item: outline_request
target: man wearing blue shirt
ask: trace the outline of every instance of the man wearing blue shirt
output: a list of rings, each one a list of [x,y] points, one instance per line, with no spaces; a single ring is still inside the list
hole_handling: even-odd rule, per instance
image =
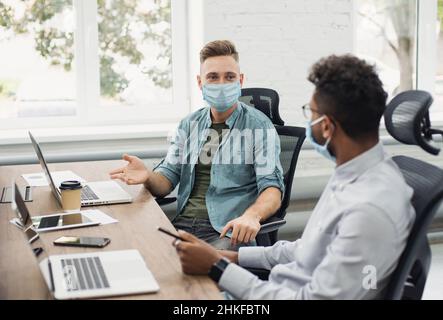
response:
[[[280,206],[282,194],[284,190],[282,170],[279,158],[280,150],[279,138],[272,123],[263,113],[240,102],[241,88],[244,78],[240,71],[238,53],[232,43],[226,40],[209,42],[200,52],[200,73],[197,80],[207,106],[191,114],[181,121],[166,157],[153,171],[145,167],[141,159],[133,156],[124,155],[123,159],[129,162],[128,166],[114,170],[110,173],[112,178],[120,179],[128,184],[142,184],[155,196],[165,197],[179,184],[176,216],[171,223],[178,229],[185,230],[221,249],[236,247],[253,242],[260,228],[260,223],[274,214]]]
[[[387,95],[373,67],[351,55],[329,57],[321,60],[313,66],[308,79],[316,86],[311,101],[303,109],[307,122],[307,137],[317,152],[336,163],[335,171],[326,186],[309,220],[301,238],[294,242],[280,241],[270,247],[241,247],[238,252],[216,250],[202,241],[183,231],[178,232],[185,241],[175,241],[175,245],[181,261],[183,272],[190,274],[208,274],[226,292],[228,297],[240,299],[366,299],[383,298],[386,287],[403,251],[416,214],[411,204],[413,191],[406,183],[401,172],[393,160],[386,155],[379,139],[379,123],[385,109]],[[263,281],[242,267],[270,269],[269,281]]]

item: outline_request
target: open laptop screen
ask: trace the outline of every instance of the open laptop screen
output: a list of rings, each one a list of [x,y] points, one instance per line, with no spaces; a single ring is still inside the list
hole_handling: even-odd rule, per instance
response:
[[[38,261],[39,262],[47,257],[47,253],[44,248],[43,241],[35,234],[39,235],[31,228],[32,224],[32,221],[28,210],[26,205],[16,184],[14,184],[13,190],[13,195],[11,205],[12,208],[16,213],[22,222],[24,226],[23,233],[33,252]]]
[[[13,191],[13,195],[11,198],[12,200],[11,205],[13,210],[15,211],[23,226],[26,228],[32,225],[32,221],[28,210],[23,199],[19,190],[16,184],[15,183],[12,189]]]
[[[40,164],[43,169],[52,191],[55,197],[61,206],[61,197],[58,190],[55,185],[53,181],[52,177],[48,168],[42,152],[40,147],[38,143],[30,132],[28,132],[33,146],[39,160]]]

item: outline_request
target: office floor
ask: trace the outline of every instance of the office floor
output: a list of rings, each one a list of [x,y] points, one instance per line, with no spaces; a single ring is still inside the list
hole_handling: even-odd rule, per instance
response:
[[[423,296],[423,300],[443,300],[443,243],[431,245],[432,255],[432,259],[430,271],[428,277]]]

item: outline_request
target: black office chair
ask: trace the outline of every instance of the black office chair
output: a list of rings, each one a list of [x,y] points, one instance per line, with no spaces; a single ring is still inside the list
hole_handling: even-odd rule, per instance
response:
[[[392,158],[401,170],[407,183],[414,191],[412,202],[416,212],[416,218],[408,239],[406,246],[400,258],[396,269],[392,275],[386,290],[385,299],[406,300],[411,299],[416,300],[421,299],[425,285],[431,261],[431,253],[427,237],[427,231],[443,199],[443,170],[420,160],[404,156],[396,156]],[[440,130],[432,129],[428,110],[433,100],[431,95],[424,91],[408,91],[399,94],[389,104],[385,112],[385,122],[388,132],[397,140],[410,145],[418,145],[424,150],[436,156],[441,150],[432,142],[432,134],[443,134]]]
[[[431,262],[431,253],[427,237],[427,230],[443,198],[443,170],[427,163],[416,159],[404,156],[396,156],[393,159],[400,168],[408,184],[413,188],[414,192],[412,202],[416,212],[416,218],[404,251],[401,256],[396,269],[392,275],[386,292],[385,299],[404,300],[419,300],[422,296]]]
[[[432,96],[427,91],[411,90],[399,94],[390,102],[385,111],[384,115],[386,128],[393,137],[400,142],[410,145],[417,145],[426,151],[437,156],[440,150],[432,144],[432,136],[436,134],[443,135],[443,131],[431,128],[430,120],[428,111],[433,102]]]
[[[250,106],[255,108],[261,111],[268,116],[275,126],[280,138],[281,146],[281,151],[280,160],[283,168],[284,174],[285,193],[282,202],[281,206],[277,213],[263,223],[256,239],[258,245],[263,246],[273,245],[277,241],[279,228],[286,223],[284,218],[290,199],[293,179],[298,158],[301,148],[305,138],[305,128],[284,126],[284,122],[281,118],[279,112],[279,95],[275,90],[268,88],[243,88],[241,92],[242,95],[239,100]]]
[[[260,230],[256,238],[257,245],[262,246],[269,246],[274,244],[278,238],[278,229],[287,222],[284,219],[290,200],[292,185],[299,154],[305,138],[305,128],[288,126],[275,126],[276,130],[279,136],[281,148],[280,159],[283,171],[285,190],[280,209],[270,218],[263,222]]]
[[[267,88],[243,88],[241,91],[241,96],[239,100],[244,103],[261,111],[270,118],[274,125],[284,125],[284,122],[281,118],[279,114],[279,95],[275,90]]]
[[[159,206],[163,206],[169,204],[170,204],[176,201],[178,199],[175,197],[156,197],[155,199]]]

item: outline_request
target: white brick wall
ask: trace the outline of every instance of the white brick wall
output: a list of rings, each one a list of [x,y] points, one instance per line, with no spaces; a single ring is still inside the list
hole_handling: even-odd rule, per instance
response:
[[[241,67],[246,77],[245,87],[261,86],[273,88],[279,92],[281,100],[280,105],[282,118],[289,124],[300,125],[304,123],[299,109],[301,105],[309,101],[312,91],[312,87],[306,79],[310,66],[321,57],[334,53],[338,54],[351,52],[353,47],[352,16],[352,0],[203,0],[203,43],[218,39],[229,39],[235,42],[240,54]]]

